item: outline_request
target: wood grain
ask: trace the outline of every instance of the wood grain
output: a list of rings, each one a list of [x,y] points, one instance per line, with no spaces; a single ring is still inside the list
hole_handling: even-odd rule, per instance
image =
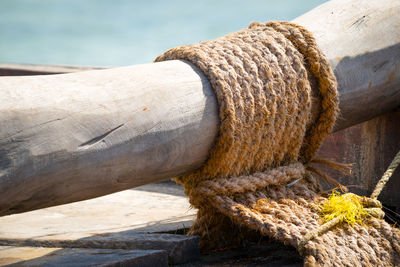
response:
[[[58,75],[19,77],[0,77],[0,216],[92,198],[181,175],[197,168],[204,162],[216,136],[218,125],[217,101],[207,79],[191,64],[179,60],[160,63]],[[313,32],[320,46],[328,57],[339,82],[341,116],[336,125],[336,131],[361,122],[400,106],[400,21],[400,2],[395,0],[350,1],[332,0],[294,20]]]
[[[105,70],[59,75],[15,77],[1,77],[0,82],[0,99],[8,100],[0,103],[0,163],[1,168],[0,189],[0,214],[7,214],[71,202],[99,196],[157,181],[191,171],[204,162],[215,137],[218,125],[216,98],[208,82],[188,63],[176,61],[157,64],[151,64]]]

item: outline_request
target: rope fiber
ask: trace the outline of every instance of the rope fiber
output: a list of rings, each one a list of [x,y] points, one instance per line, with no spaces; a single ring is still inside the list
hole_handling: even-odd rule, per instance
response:
[[[242,244],[255,232],[272,238],[297,248],[304,257],[306,266],[400,266],[400,232],[379,218],[368,217],[364,225],[355,223],[352,227],[346,224],[320,231],[319,206],[327,199],[322,196],[317,176],[324,176],[311,163],[324,164],[346,171],[350,167],[313,158],[322,141],[331,131],[338,113],[338,98],[336,78],[325,56],[318,47],[312,34],[302,27],[291,22],[270,22],[265,23],[253,23],[247,28],[211,41],[174,48],[157,57],[155,61],[176,60],[186,60],[197,66],[209,80],[215,92],[219,106],[220,126],[218,136],[205,164],[197,170],[176,180],[183,185],[192,205],[198,209],[197,219],[188,234],[200,235],[200,246],[205,250],[235,244]],[[313,95],[318,96],[320,103],[319,113],[314,117],[311,109]],[[314,92],[311,88],[315,80]]]

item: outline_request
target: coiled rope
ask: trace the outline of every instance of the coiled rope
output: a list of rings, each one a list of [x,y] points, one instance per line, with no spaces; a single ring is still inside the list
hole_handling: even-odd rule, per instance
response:
[[[346,169],[346,166],[331,163],[313,158],[324,137],[330,133],[338,113],[338,97],[336,79],[326,58],[318,47],[311,33],[301,26],[287,22],[270,22],[266,23],[252,23],[248,28],[211,41],[171,49],[158,57],[156,61],[180,59],[188,61],[197,66],[209,80],[218,99],[220,123],[219,133],[208,159],[200,169],[176,179],[183,184],[192,205],[198,209],[197,219],[189,233],[200,235],[202,248],[210,248],[243,242],[254,231],[295,247],[305,256],[305,264],[326,266],[347,265],[358,266],[372,264],[400,264],[400,233],[381,219],[370,217],[367,221],[368,227],[356,224],[352,226],[345,225],[328,232],[320,232],[305,241],[305,237],[320,227],[319,207],[326,199],[319,194],[320,188],[316,176],[325,176],[311,164],[315,163]],[[313,93],[320,99],[319,113],[314,117],[311,110]],[[317,89],[312,91],[312,81]]]

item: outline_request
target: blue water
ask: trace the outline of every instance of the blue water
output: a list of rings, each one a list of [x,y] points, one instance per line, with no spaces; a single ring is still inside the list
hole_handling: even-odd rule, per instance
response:
[[[171,47],[212,39],[247,26],[251,21],[290,20],[326,1],[323,0],[281,0],[277,1],[257,0],[200,0],[196,1],[184,0],[151,0],[145,1],[115,0],[0,0],[0,62],[22,63],[114,66],[127,65],[151,62],[159,54]]]

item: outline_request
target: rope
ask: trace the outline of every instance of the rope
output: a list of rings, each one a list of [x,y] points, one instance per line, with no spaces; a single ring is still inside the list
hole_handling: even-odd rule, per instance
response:
[[[385,172],[377,184],[373,192],[370,197],[373,199],[377,199],[384,187],[389,180],[393,173],[400,163],[400,150],[396,155],[386,171]]]
[[[381,209],[382,205],[377,199],[382,191],[385,185],[389,180],[392,175],[400,163],[400,150],[395,156],[388,168],[383,175],[376,185],[373,192],[369,198],[364,197],[363,202],[365,207],[371,206],[376,208],[365,208],[365,211],[371,216],[381,219],[383,219],[385,214]],[[319,227],[314,230],[307,233],[304,237],[300,243],[299,247],[299,251],[302,253],[304,251],[304,247],[309,241],[322,234],[339,224],[344,219],[344,215],[341,215],[326,223],[325,223]]]
[[[200,245],[203,250],[226,246],[243,245],[254,233],[265,235],[295,247],[305,255],[305,264],[338,265],[359,266],[363,264],[379,265],[400,262],[400,233],[396,232],[382,220],[370,221],[374,228],[370,231],[358,225],[346,230],[352,232],[331,231],[321,235],[317,232],[307,233],[319,227],[318,206],[326,199],[319,194],[321,188],[315,174],[335,184],[335,181],[311,165],[323,164],[348,173],[350,166],[313,158],[322,141],[331,131],[338,113],[338,96],[336,79],[328,61],[318,47],[311,33],[301,26],[287,22],[270,22],[266,23],[252,23],[248,28],[211,41],[174,48],[157,57],[155,61],[174,60],[186,60],[198,67],[211,83],[219,103],[220,129],[208,159],[202,167],[187,175],[175,179],[183,184],[191,204],[198,209],[197,218],[188,234],[200,235]],[[312,97],[318,97],[321,105],[316,116],[311,111]],[[378,214],[377,208],[371,204],[368,212]],[[353,246],[354,236],[364,247]],[[312,240],[303,245],[305,236],[314,236]],[[376,238],[380,240],[378,244],[373,243]]]

